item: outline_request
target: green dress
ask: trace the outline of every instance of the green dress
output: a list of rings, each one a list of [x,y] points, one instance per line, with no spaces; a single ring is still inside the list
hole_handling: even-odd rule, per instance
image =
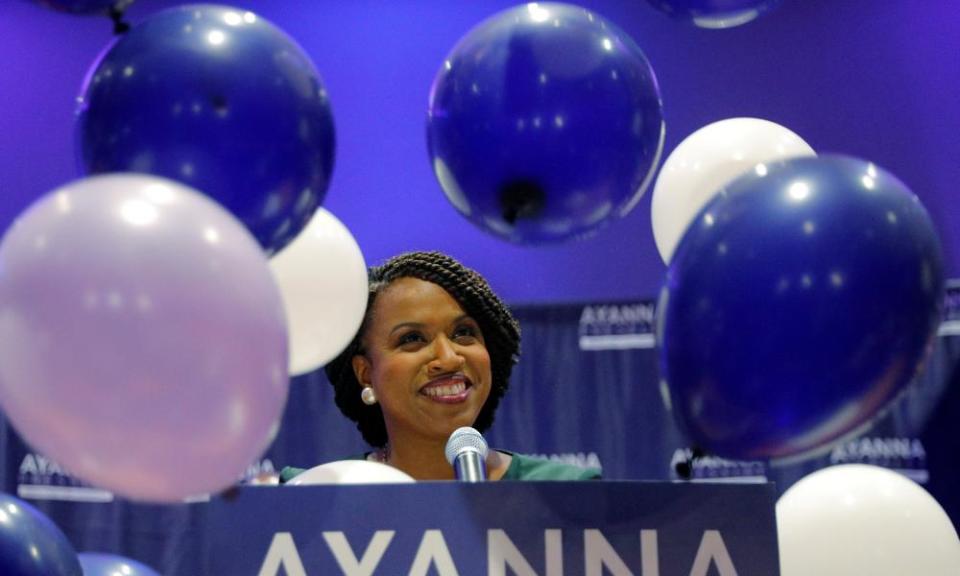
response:
[[[584,468],[540,458],[536,458],[519,454],[501,451],[512,456],[510,464],[501,480],[542,481],[573,481],[601,479],[600,469],[595,468]],[[301,468],[285,467],[280,471],[280,482],[285,483],[305,470]],[[367,455],[361,455],[349,459],[365,460]]]

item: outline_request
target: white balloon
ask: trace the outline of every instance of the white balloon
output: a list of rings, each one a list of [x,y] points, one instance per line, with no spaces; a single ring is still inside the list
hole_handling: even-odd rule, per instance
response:
[[[684,139],[667,158],[657,178],[652,197],[652,222],[655,241],[664,263],[669,264],[675,249],[688,226],[716,192],[744,173],[762,164],[793,157],[816,156],[814,150],[796,134],[784,127],[766,120],[754,118],[730,118],[704,126]]]
[[[412,477],[397,469],[385,464],[362,460],[343,460],[328,463],[311,468],[295,476],[287,485],[343,484],[411,483],[415,481]]]
[[[291,375],[303,374],[318,368],[332,359],[348,345],[359,328],[364,315],[368,296],[367,268],[359,247],[347,228],[327,210],[319,208],[304,230],[286,247],[270,259],[270,267],[281,292],[287,316],[290,358],[289,367]]]
[[[960,573],[960,540],[947,514],[931,495],[915,482],[896,472],[876,466],[850,464],[828,467],[804,477],[781,496],[776,506],[782,576],[902,576],[906,575],[955,576]]]

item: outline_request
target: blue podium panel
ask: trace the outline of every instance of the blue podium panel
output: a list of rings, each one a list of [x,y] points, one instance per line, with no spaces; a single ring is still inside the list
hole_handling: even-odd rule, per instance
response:
[[[779,570],[774,509],[776,493],[773,484],[706,484],[708,483],[603,482],[499,482],[468,484],[445,482],[387,485],[243,487],[210,502],[207,542],[207,573],[221,575],[296,576],[311,575],[482,575],[559,576],[563,575],[710,576],[778,576]]]

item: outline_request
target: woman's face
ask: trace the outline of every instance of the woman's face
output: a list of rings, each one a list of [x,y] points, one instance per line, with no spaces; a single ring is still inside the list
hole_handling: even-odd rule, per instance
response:
[[[360,385],[373,387],[383,412],[387,431],[392,444],[402,437],[445,441],[456,428],[473,424],[490,393],[492,379],[489,355],[478,325],[451,295],[438,285],[415,278],[400,278],[381,290],[374,304],[371,321],[363,337],[364,355],[354,357],[353,366]]]

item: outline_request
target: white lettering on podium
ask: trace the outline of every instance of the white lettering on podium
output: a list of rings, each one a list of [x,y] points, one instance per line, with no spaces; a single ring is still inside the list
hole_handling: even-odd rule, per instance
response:
[[[562,576],[563,572],[562,539],[562,531],[558,529],[549,529],[544,532],[546,565],[545,568],[546,573],[545,576]]]
[[[603,576],[603,568],[607,567],[613,576],[632,576],[632,573],[601,532],[596,529],[589,529],[584,531],[585,572],[587,576]]]
[[[506,576],[506,569],[508,565],[516,576],[538,576],[527,561],[503,530],[492,529],[487,532],[488,558],[488,576]],[[545,576],[562,576],[562,531],[557,529],[549,529],[544,531],[545,561]]]
[[[344,576],[372,576],[382,560],[395,534],[394,530],[378,530],[374,534],[359,560],[342,531],[323,532],[323,536]],[[508,572],[517,576],[538,576],[536,572],[503,529],[489,529],[487,533],[487,576],[506,576]],[[600,530],[586,528],[583,532],[585,575],[590,576],[601,576],[606,573],[616,576],[634,576],[632,572]],[[438,576],[458,576],[458,572],[441,530],[425,530],[409,571],[409,576],[427,576],[433,566]],[[719,530],[705,530],[688,576],[708,576],[711,565],[715,565],[719,576],[737,576],[737,571]],[[288,532],[277,532],[274,536],[257,576],[279,576],[283,567],[285,576],[306,576],[306,572],[292,535]],[[544,533],[544,576],[563,576],[562,529],[546,529]],[[640,530],[641,576],[659,576],[658,530]]]
[[[689,576],[707,576],[711,561],[715,562],[720,576],[737,576],[737,572],[719,531],[715,530],[705,530]]]
[[[503,530],[497,529],[492,529],[487,531],[488,571],[488,576],[506,576],[506,566],[510,567],[516,576],[537,576],[528,562]]]
[[[372,576],[396,531],[377,530],[359,561],[354,553],[343,532],[339,531],[323,532],[323,537],[334,556],[344,576]]]
[[[290,532],[279,532],[275,534],[257,576],[279,576],[281,565],[285,570],[286,576],[307,576],[292,536]]]
[[[641,546],[641,560],[642,558],[641,572],[642,576],[659,576],[659,554],[658,549],[657,530],[641,530],[640,534]]]
[[[409,576],[427,576],[431,564],[436,567],[438,576],[458,576],[458,573],[444,539],[442,532],[438,530],[426,530],[424,534],[409,572]]]

